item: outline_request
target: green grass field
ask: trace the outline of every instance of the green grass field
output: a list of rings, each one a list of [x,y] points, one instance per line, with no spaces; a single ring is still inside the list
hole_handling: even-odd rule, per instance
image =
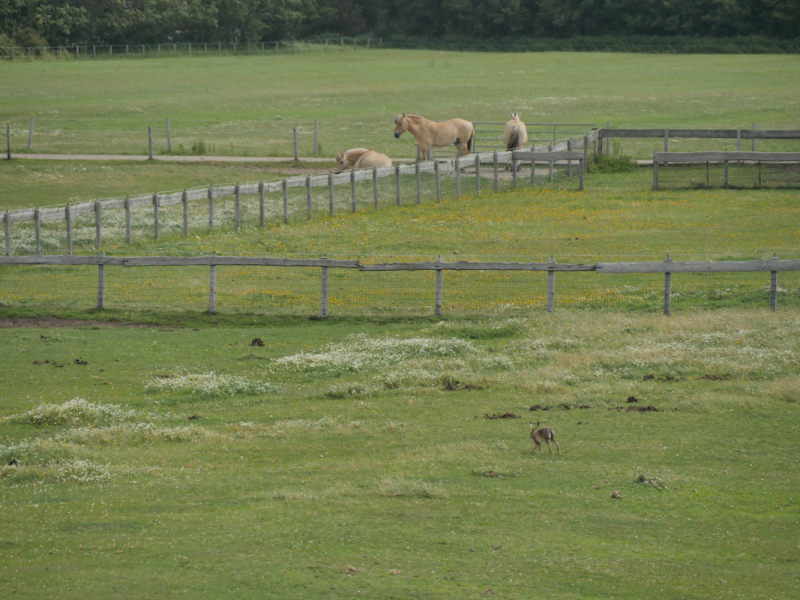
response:
[[[367,145],[392,156],[415,156],[412,137],[392,138],[394,114],[405,111],[437,119],[460,117],[475,121],[506,122],[510,112],[520,112],[526,123],[610,123],[617,127],[722,127],[799,128],[795,86],[800,60],[796,55],[670,55],[575,53],[521,53],[517,54],[387,50],[325,54],[118,61],[75,61],[2,64],[4,85],[0,91],[0,116],[12,125],[14,151],[25,151],[30,117],[37,116],[33,152],[112,154],[146,154],[148,124],[154,127],[155,152],[166,152],[165,118],[170,117],[174,152],[188,153],[202,141],[208,155],[291,156],[292,128],[299,127],[301,154],[309,155],[313,146],[313,120],[320,120],[322,153],[331,157],[336,150]],[[658,139],[624,143],[623,152],[648,156],[661,145]],[[672,150],[711,148],[708,141],[673,140]],[[797,149],[797,143],[762,142],[759,149]],[[735,149],[735,141],[719,142],[712,148]]]
[[[663,278],[558,274],[555,314],[543,309],[544,276],[445,273],[443,318],[433,318],[433,273],[386,274],[366,285],[357,273],[331,271],[330,318],[318,320],[319,270],[219,268],[218,314],[208,315],[208,269],[107,269],[107,311],[96,311],[97,268],[3,267],[0,281],[0,598],[354,598],[738,598],[793,599],[800,584],[797,504],[800,413],[800,285],[796,273],[779,274],[779,311],[767,310],[766,274],[673,279],[673,316],[662,316]],[[213,142],[220,154],[287,154],[293,125],[321,119],[325,155],[337,147],[324,133],[332,122],[348,146],[369,138],[394,155],[411,154],[410,139],[391,139],[391,117],[400,110],[501,120],[517,109],[538,119],[658,126],[797,127],[796,56],[513,55],[390,51],[347,55],[4,64],[0,111],[14,123],[14,144],[23,146],[30,111],[42,125],[33,150],[61,152],[142,152],[150,115],[170,116],[176,143]],[[304,219],[304,189],[292,190],[289,224],[280,223],[280,196],[269,197],[267,227],[257,228],[254,198],[243,198],[243,230],[235,231],[231,198],[219,199],[213,235],[202,201],[191,209],[189,238],[182,238],[180,208],[161,209],[162,239],[152,240],[152,211],[134,211],[134,244],[126,246],[120,213],[103,213],[104,251],[115,254],[202,253],[350,257],[373,263],[430,258],[585,261],[747,259],[800,254],[800,211],[795,190],[651,190],[651,171],[590,175],[583,193],[564,180],[532,190],[525,182],[476,196],[466,175],[461,199],[445,177],[440,205],[427,178],[419,207],[412,184],[403,182],[403,206],[394,205],[394,181],[382,180],[380,210],[373,209],[370,182],[360,188],[357,214],[349,212],[349,189],[336,196],[336,217],[326,215],[327,189],[316,190],[313,220]],[[207,165],[17,161],[0,161],[0,210],[229,182],[279,178],[299,165]],[[562,452],[534,454],[527,421],[553,427]],[[75,224],[76,252],[93,253],[94,220],[81,217]],[[64,226],[45,223],[43,252],[64,252]],[[13,223],[14,252],[31,253],[33,227]],[[642,144],[620,149],[645,155],[654,148]],[[34,327],[5,327],[26,317]],[[486,419],[510,412],[521,418]]]
[[[380,598],[529,598],[532,590],[558,598],[792,598],[798,584],[798,400],[798,313],[790,310],[774,315],[761,311],[672,317],[573,313],[515,319],[376,321],[240,320],[210,327],[196,317],[178,330],[104,328],[0,330],[5,359],[0,374],[3,389],[2,460],[0,493],[3,551],[0,591],[4,597],[58,598],[199,596],[349,598],[362,594]],[[562,453],[533,455],[527,420],[554,426]],[[487,420],[483,416],[508,412],[523,418]],[[659,412],[630,412],[627,408],[650,406]],[[266,346],[249,346],[259,336]],[[528,411],[536,404],[550,411]]]

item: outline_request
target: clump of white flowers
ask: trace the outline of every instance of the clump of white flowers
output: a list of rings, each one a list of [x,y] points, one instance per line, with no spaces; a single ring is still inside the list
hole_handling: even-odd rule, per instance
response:
[[[127,410],[118,405],[110,404],[98,404],[90,402],[82,398],[76,398],[60,405],[48,404],[41,404],[28,412],[7,417],[5,421],[39,425],[52,425],[94,423],[100,421],[118,421],[132,420],[140,417],[140,412],[133,410]]]
[[[148,383],[148,387],[155,390],[173,392],[177,391],[194,393],[205,396],[229,395],[233,396],[237,394],[262,394],[275,393],[279,391],[279,387],[267,381],[255,381],[241,377],[211,372],[205,373],[188,373],[167,378],[155,378]]]
[[[270,367],[274,370],[305,371],[310,370],[343,369],[357,371],[366,368],[374,368],[386,364],[396,364],[403,361],[422,358],[443,358],[475,355],[480,354],[480,349],[471,342],[455,338],[443,339],[420,337],[403,339],[397,338],[370,338],[364,334],[349,335],[343,343],[330,343],[320,352],[303,352],[276,359]]]

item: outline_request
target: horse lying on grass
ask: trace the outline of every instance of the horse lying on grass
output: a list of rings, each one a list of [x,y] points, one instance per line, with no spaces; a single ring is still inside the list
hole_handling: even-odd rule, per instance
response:
[[[369,149],[357,148],[338,153],[335,158],[336,164],[336,173],[340,173],[350,165],[355,169],[359,169],[377,167],[385,167],[392,166],[392,162],[390,158],[384,154],[379,153]]]
[[[461,119],[452,119],[438,123],[417,115],[405,114],[398,114],[395,120],[395,126],[394,137],[399,138],[407,129],[413,135],[419,147],[422,157],[426,157],[430,147],[444,147],[454,144],[461,156],[468,154],[472,151],[474,142],[474,129],[471,122]]]

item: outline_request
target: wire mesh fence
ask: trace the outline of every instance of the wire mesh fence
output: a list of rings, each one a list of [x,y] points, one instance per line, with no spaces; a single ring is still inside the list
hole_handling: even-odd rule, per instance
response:
[[[320,313],[321,288],[321,268],[312,267],[216,266],[216,312],[264,315],[314,315]],[[372,315],[425,316],[434,314],[437,271],[363,271],[345,268],[330,268],[327,283],[327,314],[341,316]],[[464,271],[446,270],[442,273],[442,315],[520,315],[547,310],[548,273],[543,271],[475,270]],[[208,266],[136,267],[105,266],[104,306],[108,309],[162,311],[208,311],[210,275]],[[0,265],[0,305],[19,308],[88,309],[97,307],[98,266]],[[559,272],[555,274],[555,310],[661,311],[664,307],[664,274],[602,274],[590,272]],[[740,308],[770,309],[770,272],[745,272],[741,273],[675,273],[671,279],[671,312]],[[778,274],[776,294],[778,309],[800,308],[800,271],[782,271]],[[329,256],[334,259],[357,259],[363,264],[430,261],[432,256]],[[592,264],[594,257],[569,257],[569,262]],[[544,257],[524,257],[525,261],[544,262]],[[465,260],[486,260],[486,257],[458,257]],[[653,257],[624,257],[636,261]]]
[[[725,162],[666,162],[658,164],[658,185],[660,189],[711,188],[732,188],[736,189],[753,188],[800,188],[800,163],[787,161],[730,160]]]
[[[495,190],[493,164],[482,164],[479,179],[475,166],[463,167],[458,175],[442,166],[438,182],[435,174],[420,173],[418,188],[415,173],[401,172],[398,197],[398,181],[395,173],[377,179],[377,204],[375,181],[370,178],[333,186],[332,200],[330,187],[288,187],[285,213],[283,191],[264,192],[264,223],[295,222],[332,215],[377,210],[412,203],[433,203],[442,198],[459,194],[467,196]],[[68,253],[68,246],[77,254],[103,249],[113,250],[127,244],[129,226],[131,242],[155,239],[155,208],[151,204],[130,209],[130,227],[124,208],[113,208],[76,214],[70,221],[70,240],[67,239],[67,223],[62,214],[57,220],[40,220],[37,236],[36,221],[30,219],[9,223],[7,243],[9,256]],[[213,230],[218,233],[238,228],[245,229],[259,226],[261,222],[260,194],[240,194],[238,212],[233,183],[212,186],[216,189],[213,204]],[[579,165],[554,164],[551,174],[549,165],[538,163],[535,172],[535,186],[553,185],[565,189],[576,189],[579,185]],[[184,235],[184,215],[182,203],[158,206],[158,239],[175,239]],[[212,228],[208,198],[187,201],[186,235],[206,233]],[[513,174],[510,163],[498,165],[497,190],[502,191],[530,186],[530,164],[520,164],[517,172]],[[164,197],[177,192],[160,192],[159,196]],[[98,215],[100,245],[98,246]],[[206,193],[201,188],[199,197]]]

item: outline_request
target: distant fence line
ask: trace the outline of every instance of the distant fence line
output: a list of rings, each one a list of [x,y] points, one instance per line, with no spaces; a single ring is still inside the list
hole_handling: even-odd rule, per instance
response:
[[[341,37],[336,38],[253,42],[198,42],[150,44],[90,44],[31,47],[12,46],[0,47],[0,59],[11,60],[44,58],[49,56],[62,57],[68,54],[73,58],[133,58],[145,56],[193,56],[215,54],[227,54],[246,55],[288,52],[310,52],[314,49],[396,49],[448,51],[497,52],[621,52],[684,54],[700,53],[705,54],[751,54],[800,53],[800,45],[794,40],[768,38],[737,40],[732,43],[724,39],[705,38],[688,43],[667,39],[658,44],[648,40],[644,43],[624,39],[594,38],[586,36],[566,39],[538,38],[516,43],[505,43],[489,40],[466,40],[462,42],[445,42],[429,40],[386,40],[382,38],[362,37]]]
[[[259,195],[259,227],[265,225],[265,194],[281,192],[283,200],[283,222],[289,222],[289,188],[306,188],[307,219],[313,218],[311,189],[326,186],[329,190],[329,213],[334,216],[334,186],[350,185],[351,189],[351,211],[356,212],[356,182],[373,180],[373,205],[378,208],[378,182],[380,178],[394,177],[396,181],[396,203],[401,205],[401,181],[403,175],[414,176],[416,185],[416,200],[419,205],[422,199],[420,178],[422,174],[433,174],[435,178],[437,202],[441,200],[441,174],[454,174],[456,196],[462,195],[462,169],[475,166],[474,193],[481,194],[482,164],[489,164],[493,170],[494,189],[497,190],[500,163],[512,162],[513,186],[517,187],[518,167],[520,163],[545,163],[549,165],[548,180],[552,182],[555,162],[565,163],[566,174],[571,177],[574,163],[580,186],[583,190],[583,181],[589,145],[596,139],[597,131],[582,137],[547,146],[535,146],[528,150],[472,154],[460,157],[422,161],[414,164],[358,170],[341,173],[290,177],[279,181],[203,187],[165,194],[158,193],[84,202],[63,207],[26,209],[7,211],[3,214],[6,257],[11,255],[11,223],[33,220],[36,239],[36,254],[41,254],[41,222],[66,221],[66,252],[72,254],[72,220],[77,216],[95,213],[95,248],[103,248],[101,211],[115,209],[124,210],[126,219],[126,244],[132,244],[131,209],[153,207],[153,238],[159,240],[159,208],[183,203],[183,236],[189,236],[188,202],[208,200],[208,225],[211,232],[214,228],[214,201],[222,196],[233,195],[235,199],[235,218],[237,230],[241,228],[241,195]],[[535,168],[531,167],[531,182],[535,184]]]
[[[592,272],[600,274],[664,274],[663,297],[663,312],[667,315],[671,314],[672,274],[770,272],[769,303],[771,310],[777,310],[778,272],[800,271],[800,259],[781,260],[776,257],[754,261],[707,261],[685,262],[673,261],[668,255],[664,261],[583,264],[579,263],[558,263],[552,256],[548,262],[491,262],[467,261],[445,262],[441,260],[413,263],[362,264],[357,260],[337,260],[325,258],[301,259],[266,257],[220,256],[170,257],[161,256],[131,257],[105,256],[102,252],[95,256],[46,256],[0,257],[0,266],[15,267],[38,265],[54,266],[77,265],[94,265],[98,266],[97,285],[97,309],[104,309],[106,304],[106,267],[173,267],[206,266],[210,268],[208,291],[208,312],[216,312],[217,268],[223,266],[321,268],[319,316],[328,316],[329,269],[356,269],[361,272],[400,271],[435,271],[436,275],[433,314],[438,317],[442,314],[443,276],[444,271],[530,271],[547,273],[546,311],[552,313],[555,307],[556,291],[556,272]]]
[[[107,44],[22,47],[14,46],[0,47],[0,59],[8,60],[27,59],[39,59],[49,57],[79,59],[116,58],[131,58],[171,56],[246,55],[289,54],[304,52],[312,52],[315,48],[319,51],[327,52],[337,50],[341,51],[350,50],[383,48],[383,38],[359,38],[339,37],[325,39],[252,42],[223,42],[136,44],[111,45]]]

